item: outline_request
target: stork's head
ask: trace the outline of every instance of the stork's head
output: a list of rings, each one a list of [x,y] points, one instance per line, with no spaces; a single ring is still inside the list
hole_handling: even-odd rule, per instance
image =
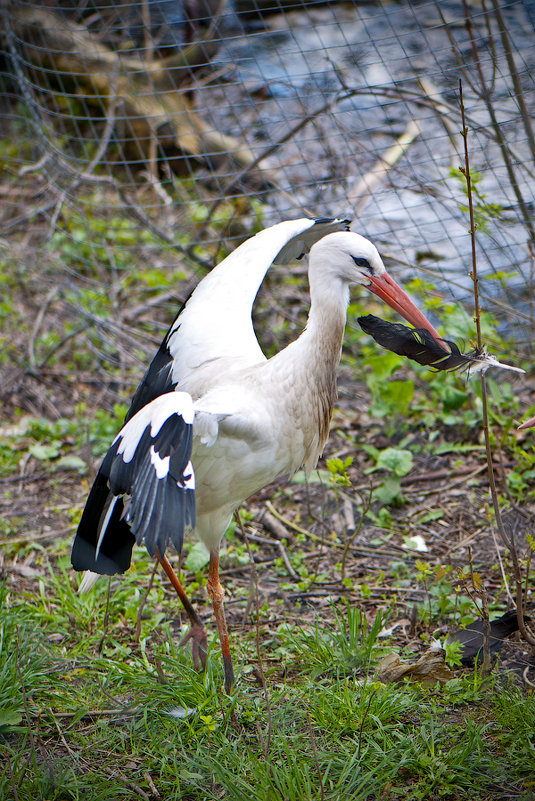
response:
[[[437,331],[393,278],[389,275],[375,246],[367,239],[353,232],[335,232],[324,237],[312,247],[310,255],[311,260],[321,265],[321,270],[331,274],[346,285],[357,284],[364,286],[400,314],[415,327],[427,329],[433,337],[443,343]]]

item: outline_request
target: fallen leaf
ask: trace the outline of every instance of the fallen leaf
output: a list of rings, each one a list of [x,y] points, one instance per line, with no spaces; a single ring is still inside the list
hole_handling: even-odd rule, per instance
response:
[[[445,663],[446,651],[434,644],[415,661],[402,661],[399,655],[393,652],[387,655],[382,659],[377,667],[376,674],[377,679],[384,683],[400,682],[407,679],[429,686],[438,683],[444,684],[454,678],[454,674]]]

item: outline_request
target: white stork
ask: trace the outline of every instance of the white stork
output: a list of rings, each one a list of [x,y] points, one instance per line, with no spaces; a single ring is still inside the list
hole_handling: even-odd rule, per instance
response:
[[[219,575],[219,545],[235,510],[248,497],[280,475],[314,468],[327,439],[336,393],[336,377],[352,283],[365,286],[418,328],[427,328],[437,340],[438,333],[386,271],[375,245],[360,235],[347,231],[348,221],[299,219],[276,224],[243,243],[200,282],[177,316],[135,394],[124,425],[107,453],[88,497],[73,546],[72,562],[74,569],[89,571],[83,585],[90,586],[95,574],[120,574],[128,569],[134,542],[144,543],[149,553],[158,558],[180,597],[192,625],[184,641],[191,639],[195,667],[205,666],[207,647],[205,628],[186,595],[165,555],[169,539],[180,554],[185,529],[192,527],[211,555],[207,585],[217,623],[225,670],[225,688],[228,693],[234,681]],[[310,249],[309,274],[311,304],[307,325],[299,338],[268,360],[256,340],[251,317],[252,305],[267,270],[273,262],[285,263]]]

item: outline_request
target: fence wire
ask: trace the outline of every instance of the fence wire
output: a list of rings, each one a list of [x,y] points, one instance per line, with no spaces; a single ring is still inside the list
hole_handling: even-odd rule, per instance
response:
[[[0,65],[4,177],[2,218],[5,237],[32,230],[70,255],[73,271],[98,263],[120,268],[128,251],[138,251],[149,264],[156,253],[181,251],[205,266],[260,226],[303,215],[351,217],[354,229],[372,239],[385,256],[411,275],[416,268],[432,276],[441,295],[463,300],[469,291],[470,243],[464,190],[459,91],[462,81],[472,169],[478,172],[475,196],[482,292],[493,312],[507,314],[527,341],[531,337],[535,233],[534,210],[535,6],[533,2],[319,2],[296,0],[54,0],[3,2]]]

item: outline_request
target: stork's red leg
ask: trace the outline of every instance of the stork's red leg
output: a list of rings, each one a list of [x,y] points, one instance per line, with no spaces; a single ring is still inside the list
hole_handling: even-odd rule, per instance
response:
[[[214,615],[217,623],[223,660],[225,677],[225,690],[228,695],[234,683],[234,674],[230,651],[228,636],[223,603],[224,597],[224,592],[219,580],[219,551],[212,551],[210,555],[207,589],[211,599],[214,611]]]
[[[204,624],[195,610],[170,563],[165,555],[158,560],[178,595],[189,619],[190,623],[190,629],[180,643],[181,647],[191,640],[192,642],[192,654],[194,666],[196,670],[203,670],[206,668],[207,654],[207,639],[206,630]]]

